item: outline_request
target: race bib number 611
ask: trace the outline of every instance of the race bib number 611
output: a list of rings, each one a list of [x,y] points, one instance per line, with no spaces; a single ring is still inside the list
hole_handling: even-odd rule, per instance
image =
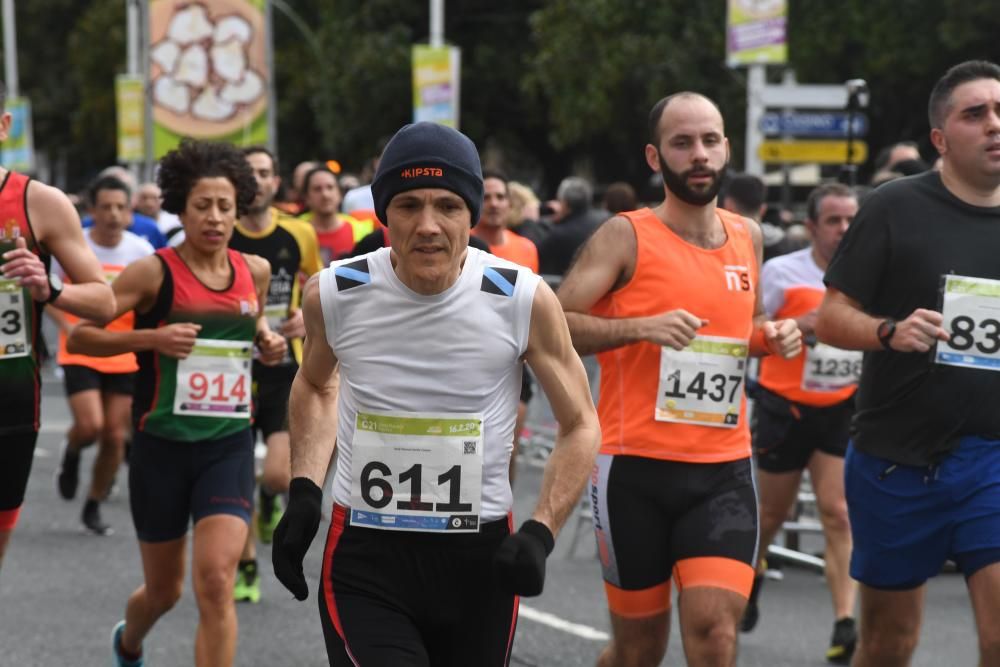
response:
[[[483,455],[483,416],[478,414],[440,414],[418,413],[397,414],[364,412],[357,415],[352,445],[351,524],[380,529],[431,532],[478,532],[481,501]]]
[[[1000,370],[1000,280],[948,275],[945,279],[942,310],[943,326],[950,336],[949,341],[938,341],[935,353],[935,363],[996,371]]]

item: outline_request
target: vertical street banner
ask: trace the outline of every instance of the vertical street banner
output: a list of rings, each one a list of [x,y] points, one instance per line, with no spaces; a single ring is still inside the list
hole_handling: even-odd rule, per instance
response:
[[[144,133],[145,107],[144,81],[142,76],[134,75],[118,75],[116,79],[117,161],[121,163],[142,162],[145,156]]]
[[[268,33],[266,19],[268,13],[267,0],[149,0],[149,81],[152,110],[153,153],[157,159],[176,146],[182,137],[229,142],[241,146],[268,143],[270,78]]]
[[[23,97],[11,97],[6,100],[6,111],[11,114],[11,124],[7,139],[0,150],[0,164],[9,169],[29,173],[35,170],[35,158],[30,99]]]
[[[785,64],[787,60],[787,0],[728,0],[727,23],[727,64],[731,67],[756,64]]]
[[[450,46],[434,47],[426,45],[414,45],[412,51],[413,113],[413,122],[428,121],[435,122],[458,129],[459,119],[461,53],[459,48]]]

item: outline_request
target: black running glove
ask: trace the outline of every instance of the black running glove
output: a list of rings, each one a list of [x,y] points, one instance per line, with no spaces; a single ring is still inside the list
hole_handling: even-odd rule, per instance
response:
[[[534,520],[528,520],[523,524],[518,532],[508,535],[501,544],[494,557],[494,570],[502,590],[515,595],[526,596],[536,596],[542,593],[545,574],[545,560],[554,548],[554,538],[550,530],[543,524]]]
[[[303,560],[318,529],[321,519],[322,491],[312,480],[304,477],[297,477],[290,481],[288,506],[275,529],[272,551],[272,563],[275,575],[284,586],[300,601],[305,600],[308,596],[308,586],[303,573]]]

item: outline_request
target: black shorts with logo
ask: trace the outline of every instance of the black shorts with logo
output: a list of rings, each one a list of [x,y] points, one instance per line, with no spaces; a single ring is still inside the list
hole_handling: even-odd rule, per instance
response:
[[[679,591],[691,586],[709,586],[730,590],[747,598],[751,590],[758,543],[758,511],[751,458],[715,463],[691,463],[625,455],[599,454],[595,463],[590,488],[596,540],[610,610],[617,615],[630,618],[648,617],[668,610],[671,603],[670,578],[675,579]]]
[[[138,538],[145,542],[164,542],[185,536],[190,524],[208,516],[219,514],[234,515],[249,523],[251,515],[254,483],[254,458],[251,432],[248,428],[216,440],[192,442],[166,440],[140,431],[134,433],[130,456],[129,477],[130,506]]]
[[[841,458],[845,456],[849,435],[850,424],[854,411],[854,397],[829,407],[814,407],[791,402],[760,386],[755,394],[755,410],[752,424],[753,446],[760,470],[775,473],[799,471],[806,468],[815,450]]]
[[[505,667],[509,662],[518,609],[517,598],[500,590],[493,576],[492,561],[497,548],[510,531],[510,519],[482,523],[479,534],[446,535],[379,530],[349,525],[347,508],[335,504],[324,556],[318,598],[329,663],[333,667],[400,667]]]

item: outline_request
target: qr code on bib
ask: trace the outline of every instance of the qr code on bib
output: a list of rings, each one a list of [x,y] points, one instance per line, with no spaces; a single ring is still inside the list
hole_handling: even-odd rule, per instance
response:
[[[476,452],[476,441],[472,440],[463,442],[464,446],[464,454],[470,455],[474,455]]]

